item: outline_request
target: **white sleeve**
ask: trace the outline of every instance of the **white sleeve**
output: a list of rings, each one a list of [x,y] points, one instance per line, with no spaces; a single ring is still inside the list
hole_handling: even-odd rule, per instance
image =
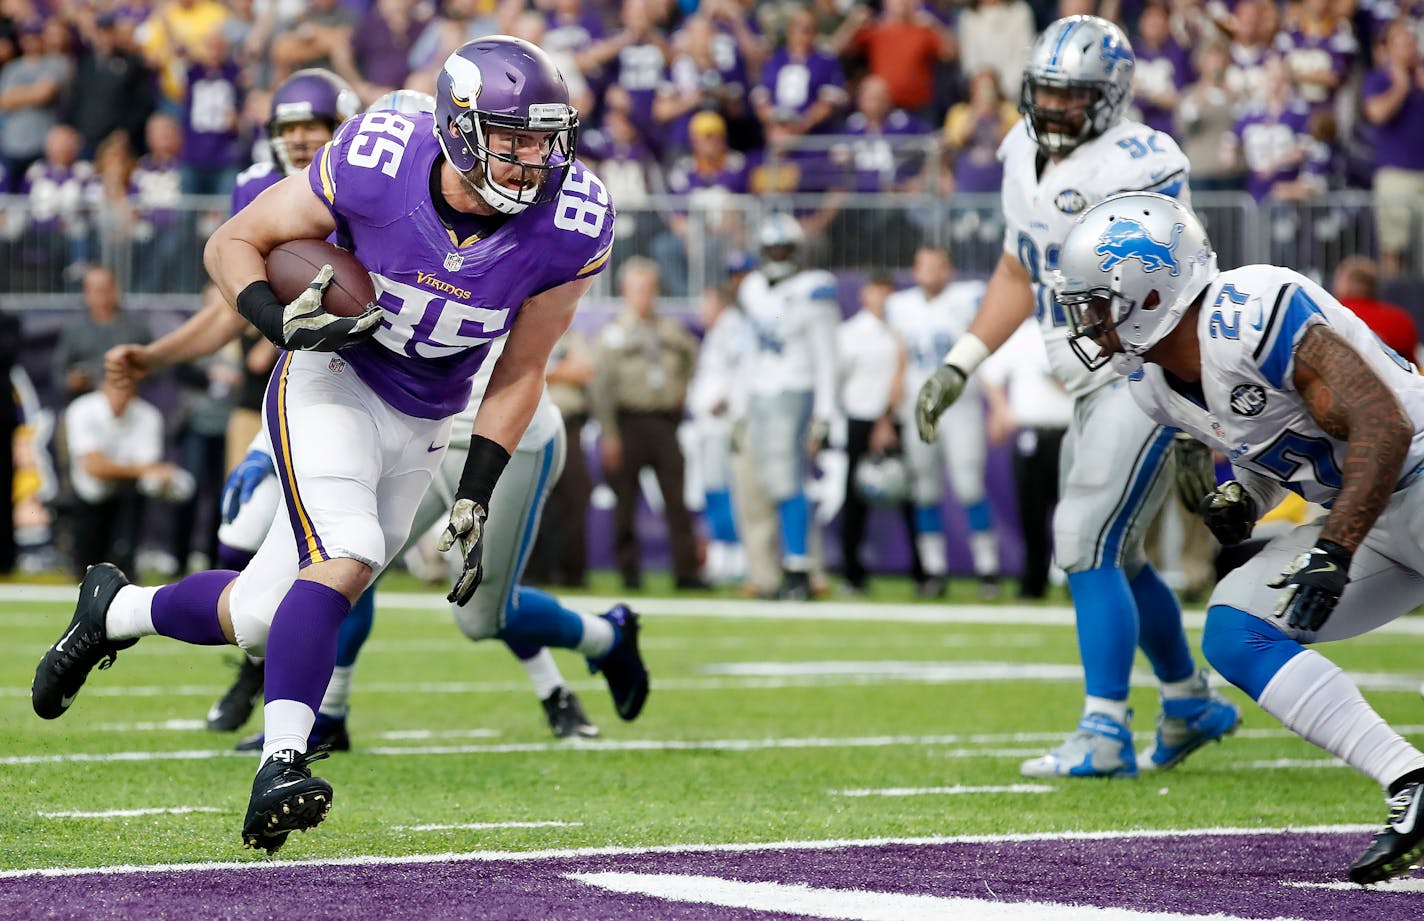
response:
[[[836,329],[838,322],[838,310],[835,305],[813,300],[810,308],[812,312],[810,333],[815,364],[814,379],[813,418],[828,421],[836,416],[838,403],[836,389],[838,360],[837,356]]]
[[[137,424],[133,433],[132,458],[133,463],[145,464],[157,462],[162,458],[164,433],[162,416],[158,410],[150,404],[142,403],[134,407],[137,412]]]
[[[86,396],[75,399],[64,413],[63,421],[68,453],[72,458],[77,459],[102,447],[100,428],[90,408],[95,404]]]

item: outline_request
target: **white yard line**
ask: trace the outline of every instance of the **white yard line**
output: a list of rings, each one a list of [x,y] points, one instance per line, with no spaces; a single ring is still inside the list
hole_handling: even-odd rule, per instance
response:
[[[832,795],[847,797],[902,797],[942,795],[1005,794],[1043,794],[1056,792],[1058,788],[1053,786],[1041,784],[1013,784],[998,786],[969,786],[899,787],[831,790]]]
[[[717,844],[683,844],[637,847],[618,846],[520,851],[480,851],[392,856],[373,855],[305,860],[268,859],[239,862],[203,862],[180,864],[128,865],[87,868],[44,868],[0,870],[0,878],[57,877],[92,875],[116,875],[192,871],[255,871],[294,866],[358,866],[413,865],[460,862],[515,862],[609,856],[638,856],[648,854],[750,853],[778,850],[817,851],[856,847],[925,846],[952,844],[985,844],[1048,841],[1154,840],[1212,835],[1233,837],[1281,834],[1363,834],[1377,830],[1376,825],[1325,825],[1292,827],[1241,827],[1116,831],[1090,831],[1014,834],[811,840]]]
[[[487,830],[582,827],[583,822],[543,821],[509,821],[505,822],[485,822],[446,824],[400,825],[391,827],[395,830],[421,832],[456,830]]]
[[[131,817],[153,815],[183,815],[197,813],[217,813],[223,811],[213,807],[203,807],[183,806],[181,807],[164,807],[95,811],[72,811],[36,812],[35,815],[43,818],[66,819],[98,819]]]

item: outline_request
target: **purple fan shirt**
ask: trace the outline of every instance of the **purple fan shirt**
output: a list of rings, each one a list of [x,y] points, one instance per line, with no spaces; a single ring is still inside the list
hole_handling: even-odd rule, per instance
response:
[[[769,100],[779,119],[787,120],[794,119],[807,111],[818,99],[825,98],[839,103],[846,99],[843,74],[839,64],[835,58],[816,50],[804,58],[794,58],[786,48],[779,48],[764,66],[760,85],[753,90],[753,98]],[[833,119],[827,119],[818,130],[825,130]]]
[[[235,214],[252,202],[262,191],[278,182],[283,177],[279,168],[273,163],[255,163],[238,175],[232,194],[231,213]]]
[[[1278,33],[1274,46],[1293,74],[1298,75],[1323,70],[1330,70],[1337,79],[1337,87],[1333,91],[1321,85],[1297,80],[1298,91],[1303,99],[1313,107],[1322,107],[1330,105],[1351,71],[1360,50],[1349,21],[1341,19],[1329,35],[1321,36],[1311,35],[1297,29],[1287,30]]]
[[[695,92],[704,94],[703,108],[712,108],[707,99],[713,94],[729,94],[736,97],[745,97],[746,78],[744,65],[733,41],[722,32],[713,40],[713,67],[705,68],[688,55],[678,55],[668,67],[666,77],[657,91],[662,94],[673,95]],[[690,148],[688,128],[691,119],[700,109],[695,109],[673,119],[665,129],[668,144],[681,152]]]
[[[1305,163],[1275,172],[1266,172],[1274,162],[1301,146],[1313,151],[1315,143],[1308,133],[1309,109],[1297,102],[1278,114],[1260,109],[1240,119],[1232,130],[1239,141],[1249,172],[1247,190],[1258,202],[1267,198],[1274,183],[1297,179],[1305,167]]]
[[[1375,166],[1415,171],[1424,171],[1424,92],[1416,84],[1410,91],[1393,118],[1381,125],[1368,125],[1374,148]],[[1387,93],[1394,84],[1388,70],[1374,69],[1366,75],[1361,92],[1362,98],[1367,100]]]
[[[184,161],[191,166],[207,169],[223,169],[235,165],[241,157],[237,116],[242,106],[242,94],[239,81],[241,69],[236,63],[228,62],[216,68],[194,63],[188,68],[184,120]]]
[[[91,187],[96,178],[91,164],[80,160],[67,168],[53,167],[42,160],[31,165],[24,175],[21,193],[28,197],[27,204],[31,226],[40,229],[65,229],[70,222],[81,220],[92,197]]]
[[[142,217],[159,230],[175,224],[182,196],[182,180],[181,165],[177,159],[159,161],[150,154],[139,160],[131,178],[131,184],[134,189],[134,203]]]
[[[430,200],[430,176],[442,156],[431,116],[379,111],[346,122],[306,172],[309,184],[337,221],[337,241],[352,252],[369,270],[385,315],[373,338],[339,352],[364,383],[396,410],[418,418],[446,419],[465,407],[471,392],[471,379],[489,355],[492,344],[510,331],[524,302],[532,296],[601,271],[607,263],[613,236],[614,208],[602,182],[580,162],[574,162],[553,202],[533,205],[510,218],[486,238],[460,239],[442,222]]]
[[[1136,56],[1134,83],[1137,90],[1135,101],[1143,123],[1154,129],[1175,137],[1174,110],[1156,105],[1146,100],[1145,92],[1158,93],[1171,90],[1179,91],[1190,82],[1192,76],[1189,53],[1170,38],[1161,48],[1155,48],[1144,45],[1134,49]]]
[[[929,132],[924,124],[904,111],[896,109],[886,115],[883,126],[872,126],[861,112],[855,112],[849,116],[841,133],[851,139],[833,148],[833,159],[850,169],[852,189],[866,193],[893,191],[898,184],[916,174],[924,163],[923,149],[906,143],[915,138],[922,138]]]
[[[662,49],[656,44],[649,42],[625,46],[611,64],[611,80],[626,90],[631,102],[630,118],[651,148],[660,152],[664,143],[665,127],[655,122],[652,113],[655,98],[664,80],[666,62]]]

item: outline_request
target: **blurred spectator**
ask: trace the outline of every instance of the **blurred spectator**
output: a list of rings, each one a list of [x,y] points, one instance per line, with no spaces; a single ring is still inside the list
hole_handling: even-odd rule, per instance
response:
[[[21,25],[19,40],[21,55],[5,65],[0,75],[0,153],[12,186],[6,191],[15,191],[31,165],[41,157],[51,128],[56,124],[58,104],[71,79],[70,62],[62,56],[48,52],[45,45],[43,23],[31,21]]]
[[[136,553],[143,522],[146,493],[157,495],[168,489],[182,489],[182,475],[175,465],[161,461],[164,433],[162,416],[156,408],[136,395],[133,386],[104,379],[97,390],[79,397],[65,411],[64,420],[71,481],[75,496],[73,526],[73,572],[79,577],[91,565],[108,560],[128,572],[135,572]]]
[[[341,4],[340,0],[307,0],[305,10],[285,24],[273,38],[271,45],[272,81],[278,83],[284,81],[293,71],[306,68],[332,69],[334,59],[350,54],[353,30],[358,21],[357,14]]]
[[[137,241],[135,288],[144,293],[190,291],[196,287],[200,245],[195,234],[191,212],[182,208],[183,174],[183,130],[176,118],[157,112],[147,121],[146,134],[148,153],[139,160],[131,178],[135,190],[134,201],[139,221],[134,233]]]
[[[1247,169],[1247,191],[1259,202],[1276,196],[1277,186],[1294,182],[1299,179],[1313,148],[1313,140],[1308,131],[1309,109],[1296,95],[1285,66],[1279,59],[1272,59],[1265,69],[1264,101],[1239,119],[1233,129],[1236,154]]]
[[[969,193],[998,193],[1002,180],[1002,165],[996,153],[1003,139],[1020,118],[1017,108],[1002,95],[998,78],[994,71],[985,69],[975,73],[970,82],[968,100],[952,107],[946,116],[943,137],[946,152],[952,164],[952,191]]]
[[[404,87],[412,68],[410,61],[411,51],[432,18],[430,9],[423,5],[413,5],[406,0],[377,0],[356,29],[349,47],[341,49],[333,58],[336,71],[354,87],[365,103],[369,103],[384,93]]]
[[[582,146],[584,155],[597,163],[596,169],[611,198],[618,203],[614,235],[617,242],[614,249],[612,271],[630,254],[652,252],[655,238],[668,233],[657,212],[647,208],[650,196],[663,193],[663,174],[652,151],[641,136],[626,107],[626,97],[615,87],[610,90],[610,102],[617,98],[622,104],[609,106],[604,113],[601,131],[590,132]],[[679,295],[685,294],[685,286],[670,292]]]
[[[0,400],[0,576],[8,575],[14,567],[16,556],[14,500],[16,482],[15,443],[19,420],[19,402],[12,397],[11,371],[18,364],[22,343],[22,331],[18,317],[0,310],[0,387],[4,388]]]
[[[26,197],[27,225],[23,227],[24,235],[19,244],[21,255],[18,275],[24,279],[11,278],[11,282],[39,291],[58,291],[67,281],[75,281],[88,254],[89,232],[87,213],[94,170],[90,163],[78,159],[81,141],[77,131],[67,125],[57,123],[49,129],[44,140],[44,158],[31,165],[24,175],[21,191]]]
[[[241,68],[231,56],[227,38],[222,32],[214,32],[201,43],[198,53],[187,69],[187,89],[185,95],[182,149],[182,188],[186,195],[225,195],[231,192],[240,164],[244,159],[239,132],[239,120],[244,94]]]
[[[709,581],[716,585],[740,583],[746,576],[746,555],[739,536],[731,492],[732,423],[739,410],[734,406],[741,391],[737,378],[743,357],[751,346],[750,332],[729,288],[709,287],[703,293],[699,318],[704,331],[687,400],[694,451],[692,455],[703,488],[704,513],[711,537],[707,546],[705,572]]]
[[[750,113],[746,106],[746,73],[735,43],[718,31],[710,16],[699,14],[689,18],[674,38],[675,54],[669,66],[667,79],[660,87],[654,103],[653,113],[656,120],[664,125],[670,149],[682,152],[690,148],[689,126],[692,118],[700,111],[716,112],[726,121],[745,119]]]
[[[840,407],[847,419],[846,445],[847,459],[845,495],[840,528],[843,575],[847,590],[860,595],[865,589],[866,569],[860,555],[871,498],[859,486],[860,465],[898,454],[901,434],[895,415],[903,397],[906,351],[904,342],[885,320],[885,304],[895,288],[888,274],[876,273],[859,289],[861,309],[837,328],[837,354]],[[907,476],[900,495],[886,494],[874,496],[877,501],[897,504],[902,510],[913,541],[913,508],[908,501]]]
[[[621,29],[596,47],[601,55],[612,54],[607,63],[609,86],[605,99],[606,108],[624,108],[643,140],[656,157],[661,159],[667,140],[665,127],[658,124],[653,115],[654,101],[663,82],[671,49],[667,38],[658,25],[650,0],[623,0],[621,11]]]
[[[1374,189],[1381,267],[1388,276],[1401,272],[1412,236],[1417,242],[1424,223],[1424,69],[1418,41],[1407,22],[1400,19],[1386,28],[1375,69],[1366,76],[1362,90],[1364,116],[1373,127],[1375,158]]]
[[[570,104],[580,112],[582,118],[591,118],[595,103],[593,94],[574,57],[565,51],[545,49],[563,77],[569,92]],[[547,22],[543,14],[535,10],[526,10],[517,15],[509,28],[509,34],[544,48],[547,31]]]
[[[1198,62],[1199,79],[1184,90],[1177,112],[1177,126],[1175,134],[1190,162],[1190,184],[1193,191],[1229,191],[1243,189],[1244,170],[1235,154],[1233,133],[1240,96],[1227,80],[1230,57],[1228,49],[1218,42],[1203,47]]]
[[[1359,49],[1349,17],[1341,14],[1341,5],[1335,0],[1302,0],[1290,6],[1290,23],[1275,38],[1275,51],[1283,56],[1303,100],[1314,109],[1333,109],[1338,91],[1351,74]]]
[[[150,65],[158,72],[160,90],[170,109],[175,111],[180,107],[186,87],[186,66],[190,59],[200,57],[203,44],[215,32],[222,31],[229,16],[228,8],[216,0],[159,0],[154,10],[134,34]]]
[[[847,99],[841,67],[837,59],[814,48],[816,29],[814,17],[805,9],[793,14],[788,24],[785,44],[773,53],[764,68],[758,85],[752,90],[751,100],[769,146],[784,149],[801,136],[820,130],[827,130]]]
[[[585,588],[587,579],[587,521],[593,485],[583,444],[583,432],[590,418],[589,388],[597,372],[592,347],[584,334],[571,328],[561,338],[551,354],[546,380],[550,397],[562,414],[567,441],[567,456],[563,470],[549,495],[537,544],[526,571],[530,582]]]
[[[1362,256],[1352,256],[1341,261],[1334,272],[1331,283],[1331,293],[1345,306],[1358,315],[1385,344],[1406,359],[1419,364],[1421,359],[1420,340],[1416,323],[1408,311],[1397,305],[1378,299],[1378,266],[1369,258]]]
[[[668,191],[687,198],[687,210],[672,211],[667,218],[672,234],[654,240],[653,256],[670,279],[670,287],[685,289],[694,251],[699,251],[704,270],[709,273],[725,262],[726,248],[744,242],[745,224],[742,211],[732,206],[736,198],[748,192],[748,165],[745,155],[729,149],[726,122],[715,112],[703,111],[694,116],[688,126],[693,152],[675,163],[668,173]]]
[[[1000,92],[1007,99],[1017,100],[1028,51],[1038,32],[1031,7],[1023,0],[977,0],[966,7],[960,15],[957,23],[960,65],[964,75],[975,75],[987,69],[995,73]]]
[[[66,119],[82,134],[84,156],[93,157],[100,143],[114,131],[123,131],[134,144],[140,140],[144,122],[154,106],[155,81],[144,60],[131,46],[127,32],[113,13],[97,16],[88,42],[77,61],[74,84],[84,88],[83,92],[71,94]]]
[[[127,287],[132,256],[131,249],[138,221],[132,198],[136,191],[130,180],[136,164],[126,134],[118,131],[99,143],[94,162],[95,177],[88,189],[88,197],[95,224],[98,250],[96,254],[99,263],[113,267],[121,287]]]
[[[982,371],[989,411],[987,425],[990,444],[1001,444],[1013,438],[1013,474],[1025,557],[1019,592],[1022,598],[1044,598],[1048,587],[1052,560],[1052,518],[1059,496],[1059,461],[1062,441],[1073,412],[1073,401],[1053,374],[1036,320],[1028,319],[986,363]]]
[[[225,438],[235,390],[241,385],[242,375],[226,351],[201,361],[177,366],[175,372],[182,389],[182,399],[174,427],[181,466],[193,477],[195,489],[192,495],[176,505],[170,552],[179,565],[190,571],[201,571],[217,560],[218,508],[227,471],[225,465]],[[216,285],[208,284],[203,289],[203,306],[223,303],[223,295]],[[204,559],[194,558],[195,552]]]
[[[665,510],[676,587],[701,588],[695,534],[684,500],[684,461],[676,434],[695,364],[698,343],[676,318],[655,314],[660,284],[656,264],[644,257],[633,256],[618,271],[618,282],[625,309],[601,331],[597,351],[597,371],[592,390],[592,406],[603,430],[602,453],[604,476],[616,495],[614,549],[625,588],[641,588],[641,562],[635,523],[640,492],[640,471],[647,466],[655,473]]]
[[[238,341],[242,379],[236,390],[233,406],[229,416],[226,440],[226,457],[225,468],[230,471],[239,464],[247,454],[251,443],[261,430],[263,408],[267,383],[280,353],[274,345],[249,324],[244,329]]]
[[[1170,33],[1168,15],[1165,7],[1152,3],[1144,9],[1138,23],[1138,34],[1131,42],[1137,59],[1134,74],[1134,101],[1142,122],[1152,128],[1170,135],[1174,134],[1173,113],[1178,107],[1182,90],[1191,80],[1189,55]]]
[[[846,47],[848,54],[865,56],[869,74],[882,78],[888,87],[894,106],[915,114],[928,121],[938,120],[938,113],[934,111],[935,73],[940,63],[954,61],[958,51],[953,33],[925,10],[921,0],[883,0],[880,15],[872,18],[864,6],[855,6],[847,16],[846,24],[856,28]],[[995,41],[1002,42],[1003,36],[996,36]]]
[[[1230,52],[1231,63],[1227,75],[1227,82],[1244,107],[1253,107],[1263,104],[1266,94],[1266,65],[1271,56],[1271,43],[1275,35],[1274,20],[1277,15],[1274,3],[1269,0],[1239,0],[1228,22],[1231,37]]]
[[[104,353],[113,346],[124,343],[149,343],[153,337],[147,322],[121,311],[119,291],[113,271],[105,266],[93,266],[86,270],[83,281],[83,296],[86,315],[76,317],[63,327],[52,360],[52,375],[53,385],[63,404],[93,389],[103,377]]]
[[[553,0],[546,4],[540,4],[538,8],[546,10],[547,31],[544,46],[546,51],[557,51],[574,57],[582,73],[592,81],[602,75],[601,67],[613,56],[611,50],[597,47],[609,34],[598,9],[587,9],[583,0]]]
[[[406,86],[414,88],[433,90],[435,78],[449,54],[465,42],[483,35],[500,31],[497,16],[481,15],[479,0],[444,0],[440,5],[440,14],[429,21],[410,51],[408,63],[412,71],[419,75],[408,78]],[[523,7],[517,1],[503,0],[501,7]]]

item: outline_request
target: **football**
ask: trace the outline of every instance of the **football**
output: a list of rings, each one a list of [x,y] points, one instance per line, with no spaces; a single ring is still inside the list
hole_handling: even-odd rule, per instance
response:
[[[296,299],[313,280],[324,264],[330,264],[334,270],[333,279],[323,295],[322,306],[329,314],[345,317],[360,316],[377,297],[367,269],[349,251],[323,240],[295,240],[278,245],[267,255],[266,266],[268,280],[278,298],[287,303]]]

